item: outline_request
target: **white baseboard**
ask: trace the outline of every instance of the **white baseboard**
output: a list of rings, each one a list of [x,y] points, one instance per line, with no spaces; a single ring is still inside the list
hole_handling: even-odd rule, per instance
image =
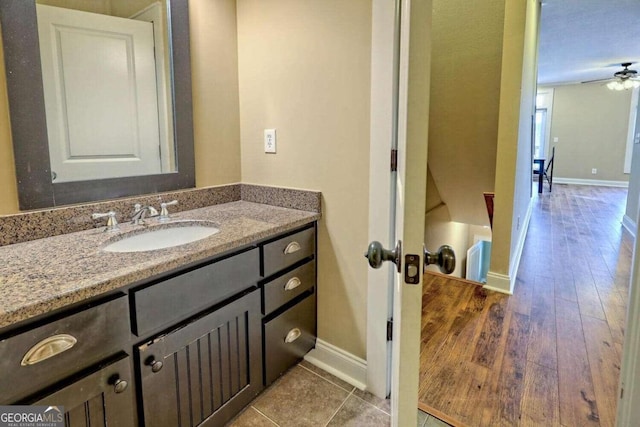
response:
[[[317,339],[315,348],[308,353],[304,358],[308,362],[345,381],[361,390],[366,390],[367,366],[366,361],[331,344],[320,339]]]
[[[485,289],[502,293],[512,295],[512,288],[511,283],[512,281],[509,275],[502,274],[489,271],[487,274],[487,283],[482,287]]]
[[[637,225],[635,221],[634,221],[629,217],[625,214],[623,217],[622,224],[627,230],[635,238],[637,234]]]
[[[553,177],[553,183],[561,184],[584,185],[598,186],[619,187],[628,188],[629,183],[626,181],[600,180],[582,179],[567,178],[557,177]]]
[[[514,289],[516,277],[524,247],[524,246],[533,208],[534,199],[531,198],[528,205],[524,220],[518,234],[518,240],[516,244],[515,252],[511,260],[509,268],[509,275],[511,279],[510,292],[512,293]]]
[[[528,205],[524,220],[518,234],[518,240],[516,244],[515,251],[511,259],[509,267],[509,275],[507,275],[490,271],[487,274],[487,282],[482,288],[511,295],[512,295],[514,290],[517,273],[524,247],[526,236],[532,213],[533,205],[533,199],[531,199]]]

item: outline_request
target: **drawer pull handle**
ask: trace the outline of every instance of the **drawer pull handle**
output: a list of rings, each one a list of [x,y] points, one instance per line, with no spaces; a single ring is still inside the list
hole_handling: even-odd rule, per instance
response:
[[[298,328],[294,328],[288,332],[285,338],[285,343],[290,344],[288,343],[292,343],[298,339],[301,335],[302,334],[300,329]]]
[[[72,348],[77,342],[76,338],[67,334],[58,334],[44,339],[33,346],[24,356],[21,362],[21,366],[28,366],[33,365],[48,359]]]
[[[284,254],[291,254],[296,252],[300,250],[301,249],[301,245],[296,241],[292,241],[286,246],[284,250]]]
[[[300,283],[302,283],[298,277],[293,277],[287,282],[284,288],[285,291],[290,291],[296,288],[302,284]]]

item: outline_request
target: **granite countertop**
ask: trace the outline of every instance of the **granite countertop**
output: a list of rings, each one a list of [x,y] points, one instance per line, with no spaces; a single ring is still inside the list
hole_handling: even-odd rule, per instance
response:
[[[0,328],[46,313],[51,311],[134,283],[292,229],[320,219],[319,213],[291,209],[244,201],[226,203],[172,214],[172,221],[189,220],[202,220],[211,222],[220,229],[219,233],[195,242],[171,248],[135,253],[116,253],[103,251],[102,247],[126,233],[135,233],[143,227],[120,223],[120,232],[108,233],[101,228],[67,234],[0,247]],[[163,226],[154,218],[147,220],[147,227]]]

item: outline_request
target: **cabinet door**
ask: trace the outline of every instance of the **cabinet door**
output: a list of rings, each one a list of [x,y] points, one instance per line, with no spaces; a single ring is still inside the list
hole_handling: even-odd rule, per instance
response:
[[[220,425],[231,418],[256,396],[262,388],[262,358],[260,308],[260,294],[258,289],[249,294],[197,320],[138,347],[144,418],[146,427],[168,426]]]
[[[30,403],[34,405],[63,406],[65,411],[65,427],[135,426],[134,405],[130,357],[125,357],[108,365],[93,373],[86,376],[38,401]]]

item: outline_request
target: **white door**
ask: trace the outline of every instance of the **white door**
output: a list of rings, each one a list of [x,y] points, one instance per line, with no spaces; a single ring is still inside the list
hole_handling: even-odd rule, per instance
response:
[[[37,11],[51,166],[56,177],[54,182],[62,182],[161,173],[153,27],[151,23],[60,8],[38,5]]]
[[[417,407],[422,290],[425,196],[426,186],[429,92],[431,1],[399,0],[395,7],[386,0],[373,0],[372,79],[372,120],[370,234],[374,240],[377,235],[390,251],[395,239],[402,241],[402,250],[396,265],[389,263],[379,270],[372,271],[369,286],[367,352],[368,389],[379,396],[385,393],[387,370],[385,363],[391,363],[392,426],[409,426],[417,424]],[[393,336],[390,359],[387,352],[385,324],[388,306],[392,306]],[[397,173],[391,173],[388,163],[389,150],[393,148],[392,139],[397,139]],[[393,271],[390,292],[387,287],[386,276]],[[370,264],[377,255],[370,245],[369,256]],[[395,57],[396,67],[389,68],[389,56]],[[393,258],[387,251],[384,258]]]
[[[640,416],[640,324],[637,320],[640,316],[640,233],[636,232],[632,263],[630,283],[629,302],[626,318],[622,359],[618,395],[618,403],[616,421],[616,426],[625,427],[637,424]],[[640,224],[640,205],[635,218],[636,224]]]

